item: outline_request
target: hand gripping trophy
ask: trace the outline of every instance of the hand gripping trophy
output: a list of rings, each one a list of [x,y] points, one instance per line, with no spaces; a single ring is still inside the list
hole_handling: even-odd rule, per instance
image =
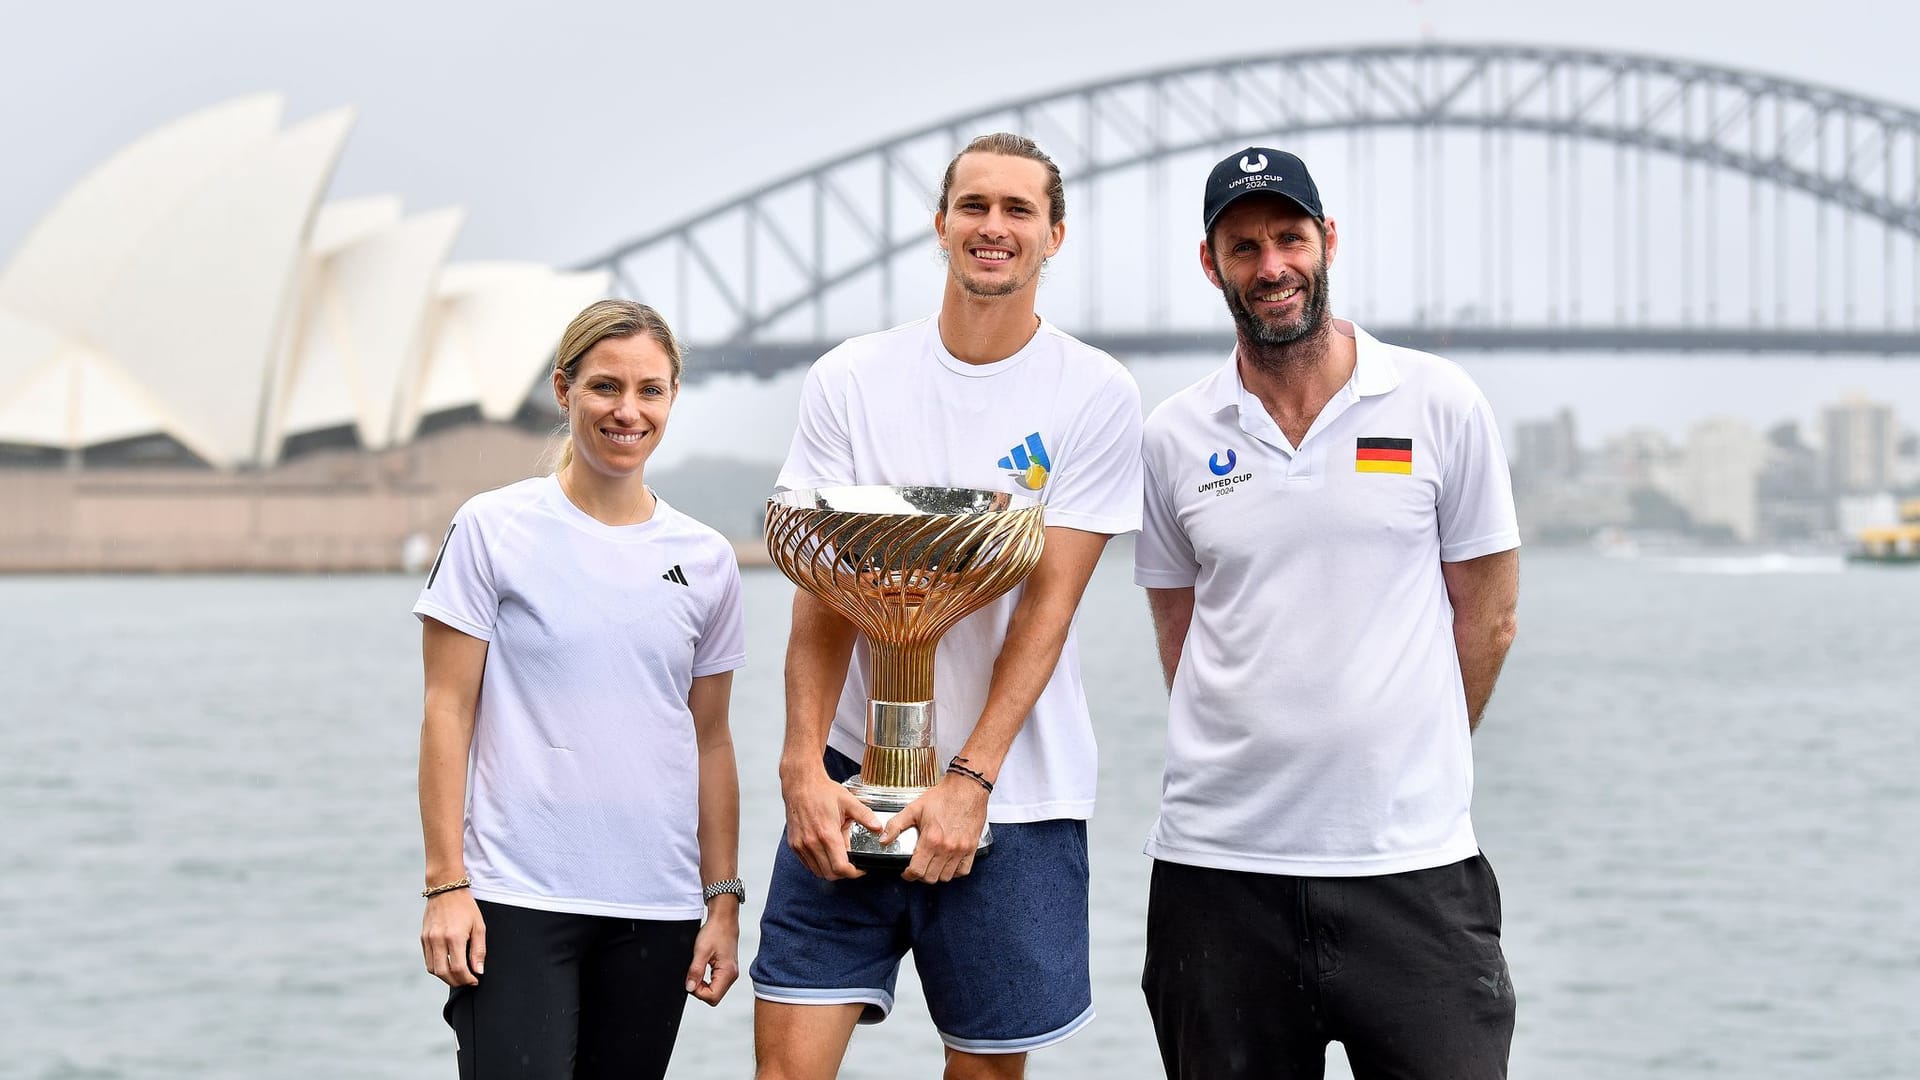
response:
[[[935,736],[934,694],[935,652],[939,638],[959,620],[1015,587],[1038,563],[1045,541],[1041,506],[1031,498],[987,490],[906,486],[853,486],[785,491],[769,499],[766,534],[773,563],[793,581],[833,607],[857,627],[868,640],[872,663],[862,770],[845,786],[884,823],[940,780],[941,770]],[[918,833],[912,829],[885,845],[857,823],[849,834],[849,860],[865,869],[902,869],[911,861]],[[991,827],[982,831],[981,854],[991,845]]]

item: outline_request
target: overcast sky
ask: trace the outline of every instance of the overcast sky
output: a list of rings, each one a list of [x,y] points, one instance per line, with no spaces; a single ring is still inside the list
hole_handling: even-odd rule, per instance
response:
[[[1742,3],[1630,0],[1599,5],[1500,0],[1345,0],[1341,3],[1248,5],[1094,2],[982,5],[573,2],[530,5],[350,0],[311,5],[189,0],[155,4],[0,2],[0,255],[9,255],[35,219],[95,162],[154,126],[222,99],[270,88],[286,93],[292,120],[344,103],[359,111],[331,194],[400,193],[411,210],[458,204],[469,211],[456,256],[573,263],[720,199],[847,149],[944,117],[1077,82],[1185,61],[1312,46],[1438,39],[1586,46],[1663,54],[1754,69],[1920,106],[1911,53],[1920,19],[1903,5],[1847,0]],[[1759,420],[1813,417],[1811,404],[1854,388],[1894,402],[1908,425],[1920,424],[1920,363],[1576,361],[1546,371],[1520,358],[1465,358],[1508,421],[1578,401],[1593,432],[1643,419],[1672,430],[1721,407]],[[783,409],[778,385],[729,391],[726,407],[689,396],[691,411],[716,417],[743,406]]]

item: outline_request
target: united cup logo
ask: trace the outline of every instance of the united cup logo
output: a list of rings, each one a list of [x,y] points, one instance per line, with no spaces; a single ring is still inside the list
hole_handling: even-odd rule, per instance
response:
[[[1238,163],[1244,173],[1250,174],[1259,173],[1265,171],[1269,163],[1266,155],[1261,154],[1257,160],[1250,161],[1248,156],[1243,156]]]

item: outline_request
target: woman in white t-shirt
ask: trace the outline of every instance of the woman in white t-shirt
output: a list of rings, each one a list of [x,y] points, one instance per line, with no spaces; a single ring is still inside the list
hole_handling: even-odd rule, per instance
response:
[[[475,496],[458,511],[414,609],[423,622],[426,687],[419,781],[428,888],[421,941],[426,968],[451,987],[444,1015],[457,1034],[461,1077],[661,1077],[665,1071],[687,995],[717,1005],[738,975],[737,780],[727,716],[732,673],[744,660],[739,576],[731,547],[719,534],[669,507],[643,483],[644,465],[662,437],[678,387],[681,349],[657,311],[629,301],[590,304],[566,329],[556,354],[551,386],[570,430],[556,472]]]

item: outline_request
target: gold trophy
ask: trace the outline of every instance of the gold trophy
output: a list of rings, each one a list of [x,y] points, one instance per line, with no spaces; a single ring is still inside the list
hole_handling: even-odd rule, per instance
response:
[[[766,533],[772,563],[794,582],[829,604],[857,627],[867,639],[872,664],[862,770],[844,785],[884,823],[940,780],[934,709],[935,650],[939,638],[958,621],[1015,587],[1038,563],[1044,543],[1042,508],[1033,498],[995,491],[920,486],[853,486],[785,491],[769,499]],[[849,833],[849,859],[867,869],[901,869],[911,860],[918,836],[915,828],[883,845],[874,833],[855,823]],[[991,843],[991,829],[985,828],[978,847],[983,854]]]

